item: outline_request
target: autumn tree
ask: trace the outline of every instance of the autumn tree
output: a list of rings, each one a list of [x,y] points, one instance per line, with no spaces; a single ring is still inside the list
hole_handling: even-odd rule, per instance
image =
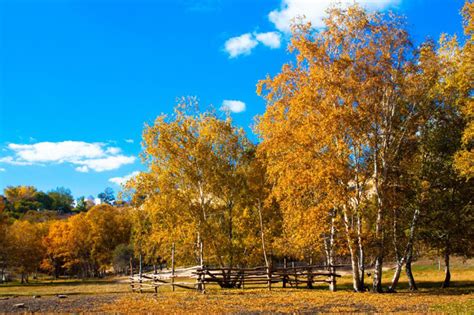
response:
[[[69,220],[59,220],[51,222],[49,226],[48,233],[43,237],[42,244],[45,248],[45,257],[41,264],[42,269],[47,271],[54,275],[56,279],[64,272],[72,270],[75,266],[77,257],[72,253],[73,249],[71,242],[72,240],[71,229]]]
[[[28,282],[28,275],[39,270],[42,261],[44,256],[44,248],[42,242],[42,238],[45,232],[44,225],[36,223],[31,223],[27,221],[23,221],[17,220],[8,228],[7,235],[8,262],[9,266],[13,266],[21,276],[21,283]]]
[[[8,258],[9,252],[8,254],[7,241],[7,232],[9,224],[8,220],[8,216],[7,216],[3,198],[0,195],[0,244],[3,244],[0,247],[0,283],[3,283],[4,279],[4,273],[7,266]]]
[[[462,137],[462,145],[455,157],[455,167],[461,175],[469,179],[474,178],[474,101],[472,97],[474,74],[474,2],[467,0],[463,9],[464,25],[464,32],[466,36],[466,42],[463,48],[459,61],[459,67],[457,72],[456,70],[457,84],[460,93],[458,101],[456,105],[460,110],[466,122]]]
[[[315,32],[309,24],[298,24],[293,27],[293,35],[290,50],[296,53],[296,64],[283,66],[281,73],[273,78],[268,78],[259,84],[259,93],[266,89],[267,110],[260,119],[257,129],[262,139],[260,150],[268,161],[268,173],[275,183],[275,192],[286,212],[285,225],[304,226],[304,231],[311,231],[307,237],[300,238],[299,242],[320,242],[322,235],[328,234],[327,217],[334,211],[341,214],[351,258],[355,291],[363,291],[365,256],[364,246],[369,235],[373,236],[372,249],[375,264],[373,290],[380,293],[383,261],[386,252],[386,224],[394,196],[393,188],[397,180],[394,176],[400,152],[415,133],[419,115],[418,101],[410,91],[417,61],[402,20],[391,13],[367,13],[356,5],[345,9],[333,8],[328,11],[324,29]]]
[[[35,199],[38,193],[36,188],[32,186],[9,186],[4,189],[4,194],[9,204],[12,211],[17,218],[30,210],[36,210],[42,208],[42,203]]]
[[[42,264],[43,268],[58,276],[63,273],[78,275],[82,277],[96,276],[100,276],[104,274],[106,270],[112,266],[113,253],[116,247],[123,244],[129,244],[130,240],[130,221],[128,209],[124,208],[118,209],[106,204],[92,207],[87,213],[81,213],[71,216],[66,220],[56,221],[51,224],[48,233],[43,239],[43,245],[46,249],[45,259]]]
[[[89,229],[88,233],[91,246],[89,249],[90,250],[91,258],[96,265],[101,273],[105,273],[105,270],[112,265],[113,251],[114,253],[115,248],[121,244],[128,244],[130,239],[130,223],[127,211],[127,209],[121,208],[116,208],[106,204],[105,204],[95,206],[88,211],[85,218],[88,221]]]
[[[148,251],[159,251],[161,256],[168,259],[172,243],[176,243],[178,257],[184,262],[199,262],[199,249],[202,244],[206,262],[223,266],[233,266],[246,263],[250,249],[245,239],[251,235],[260,236],[252,230],[251,218],[258,219],[255,215],[245,204],[245,191],[246,181],[244,171],[250,160],[249,152],[254,148],[241,130],[233,126],[230,117],[221,120],[212,112],[198,113],[195,99],[187,99],[177,107],[171,117],[164,115],[158,117],[153,124],[146,126],[143,135],[144,150],[143,159],[149,169],[132,180],[131,185],[135,193],[133,198],[138,211],[147,213],[137,215],[148,219],[151,225],[140,227],[139,231],[150,231]],[[183,257],[178,253],[186,253]],[[188,253],[196,253],[192,257]]]
[[[416,128],[416,132],[412,131],[404,142],[399,148],[398,154],[393,161],[393,166],[390,173],[390,189],[388,190],[391,210],[388,214],[387,222],[390,227],[387,233],[391,239],[392,247],[392,256],[396,262],[396,266],[392,281],[388,289],[391,293],[395,291],[404,264],[409,281],[410,289],[417,289],[411,269],[411,265],[413,257],[413,250],[421,215],[426,211],[425,206],[425,182],[426,176],[425,167],[431,153],[428,138],[432,123],[441,108],[438,104],[437,99],[438,93],[437,89],[440,78],[440,65],[436,51],[435,44],[427,40],[416,52],[417,64],[412,66],[414,70],[407,79],[407,96],[418,109],[412,113],[416,119],[416,123],[411,126]]]
[[[35,187],[31,186],[9,186],[4,189],[4,194],[8,201],[12,203],[19,202],[17,201],[24,200],[32,200],[37,192],[37,190]]]

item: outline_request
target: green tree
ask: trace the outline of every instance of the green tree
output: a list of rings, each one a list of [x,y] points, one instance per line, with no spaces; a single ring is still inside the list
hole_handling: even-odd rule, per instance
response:
[[[113,189],[109,187],[108,187],[104,190],[105,191],[98,194],[98,198],[102,201],[100,202],[103,203],[111,205],[114,203],[115,199],[115,197]]]
[[[74,199],[70,190],[66,188],[62,187],[59,187],[54,190],[48,192],[48,196],[52,199],[52,210],[56,210],[60,213],[68,213],[72,211]]]
[[[128,244],[120,244],[114,249],[113,254],[112,262],[114,269],[115,273],[126,273],[129,268],[131,259],[133,264],[134,252],[133,246],[132,246]]]
[[[88,210],[87,204],[84,196],[80,196],[76,201],[76,206],[74,210],[77,212],[84,212]]]
[[[34,199],[36,201],[40,204],[39,209],[42,210],[51,210],[53,206],[53,199],[47,194],[41,191],[40,191],[35,194]]]

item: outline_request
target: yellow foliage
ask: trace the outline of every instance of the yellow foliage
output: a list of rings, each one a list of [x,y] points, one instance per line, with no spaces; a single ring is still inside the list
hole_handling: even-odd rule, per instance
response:
[[[128,184],[134,193],[133,199],[137,208],[134,212],[134,236],[135,250],[143,253],[148,261],[163,259],[169,261],[172,244],[175,242],[177,258],[180,263],[199,263],[199,241],[202,241],[205,260],[207,264],[231,265],[246,264],[254,251],[259,248],[257,222],[248,179],[252,174],[251,162],[254,148],[241,129],[234,127],[230,118],[220,119],[212,112],[196,113],[197,105],[195,99],[186,99],[176,108],[173,117],[163,115],[158,117],[152,125],[146,126],[143,135],[144,151],[142,155],[148,167],[148,171],[141,174]]]

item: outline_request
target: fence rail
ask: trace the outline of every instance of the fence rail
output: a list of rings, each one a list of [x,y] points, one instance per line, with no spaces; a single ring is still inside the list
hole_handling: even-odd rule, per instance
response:
[[[302,287],[313,288],[314,283],[324,283],[329,284],[329,288],[332,292],[336,290],[336,278],[341,277],[336,272],[337,268],[346,267],[345,265],[334,265],[330,266],[316,265],[311,265],[307,266],[298,266],[269,268],[265,267],[243,268],[230,267],[216,268],[196,266],[186,268],[174,269],[174,265],[170,270],[164,270],[158,273],[132,274],[130,278],[130,284],[133,291],[142,292],[152,290],[157,294],[159,287],[165,286],[171,286],[174,292],[176,287],[187,289],[197,290],[201,292],[205,292],[206,284],[217,284],[223,288],[241,288],[260,287],[265,284],[270,291],[274,284],[282,283],[282,288],[293,287]],[[177,278],[192,278],[196,279],[195,283],[189,282],[176,282]]]

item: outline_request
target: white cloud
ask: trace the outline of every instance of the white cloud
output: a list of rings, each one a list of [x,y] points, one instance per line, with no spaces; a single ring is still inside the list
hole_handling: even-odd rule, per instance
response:
[[[27,165],[31,165],[34,163],[29,162],[16,160],[12,157],[11,156],[8,156],[0,158],[0,163],[4,163],[14,165],[23,166]]]
[[[133,164],[136,158],[133,156],[126,156],[121,153],[121,149],[117,147],[109,146],[103,143],[91,143],[79,141],[64,141],[62,142],[41,142],[34,144],[9,144],[8,149],[12,151],[13,155],[0,158],[0,163],[5,163],[15,165],[26,165],[56,163],[56,164],[67,163],[78,166],[74,169],[79,172],[87,172],[91,170],[98,172],[106,171],[116,169],[126,164]]]
[[[134,172],[132,172],[132,173],[122,177],[114,177],[109,179],[109,183],[110,182],[114,183],[120,186],[125,184],[127,181],[136,176],[141,172],[136,171]]]
[[[236,100],[224,100],[221,107],[221,110],[225,111],[229,111],[234,113],[238,113],[242,112],[246,110],[246,105],[244,102]]]
[[[260,43],[272,49],[280,48],[281,44],[281,36],[279,32],[274,32],[258,33],[246,33],[242,35],[228,39],[225,44],[225,50],[229,55],[230,58],[234,58],[243,55],[249,55],[256,46]]]
[[[383,9],[389,6],[398,4],[401,0],[360,0],[356,1],[352,0],[282,0],[281,4],[279,9],[274,10],[269,13],[269,19],[275,26],[279,30],[286,33],[290,32],[290,26],[294,18],[305,16],[306,19],[312,23],[313,27],[324,27],[322,18],[326,15],[326,11],[331,5],[336,4],[349,5],[358,2],[361,6],[370,10],[378,10]]]
[[[229,54],[230,58],[234,58],[240,55],[247,55],[251,53],[252,49],[258,45],[258,41],[253,38],[252,34],[247,33],[242,35],[228,39],[225,43],[225,51]]]
[[[85,173],[89,172],[89,168],[86,166],[78,166],[80,167],[76,167],[75,170],[79,172]]]
[[[121,151],[121,149],[117,147],[110,147],[106,149],[106,153],[113,155],[119,154]]]
[[[133,144],[134,142],[134,140],[132,139],[125,139],[124,141],[127,143]]]
[[[0,172],[5,172],[7,170],[4,168],[0,168]]]
[[[136,158],[132,156],[116,155],[117,156],[108,156],[104,158],[96,159],[89,159],[81,161],[74,163],[77,164],[82,165],[83,169],[87,170],[91,169],[97,172],[100,172],[112,170],[120,168],[122,165],[133,164]]]
[[[275,49],[280,48],[281,44],[281,37],[280,33],[276,32],[267,32],[265,33],[256,33],[254,34],[257,41],[258,41],[264,45],[272,49]]]

